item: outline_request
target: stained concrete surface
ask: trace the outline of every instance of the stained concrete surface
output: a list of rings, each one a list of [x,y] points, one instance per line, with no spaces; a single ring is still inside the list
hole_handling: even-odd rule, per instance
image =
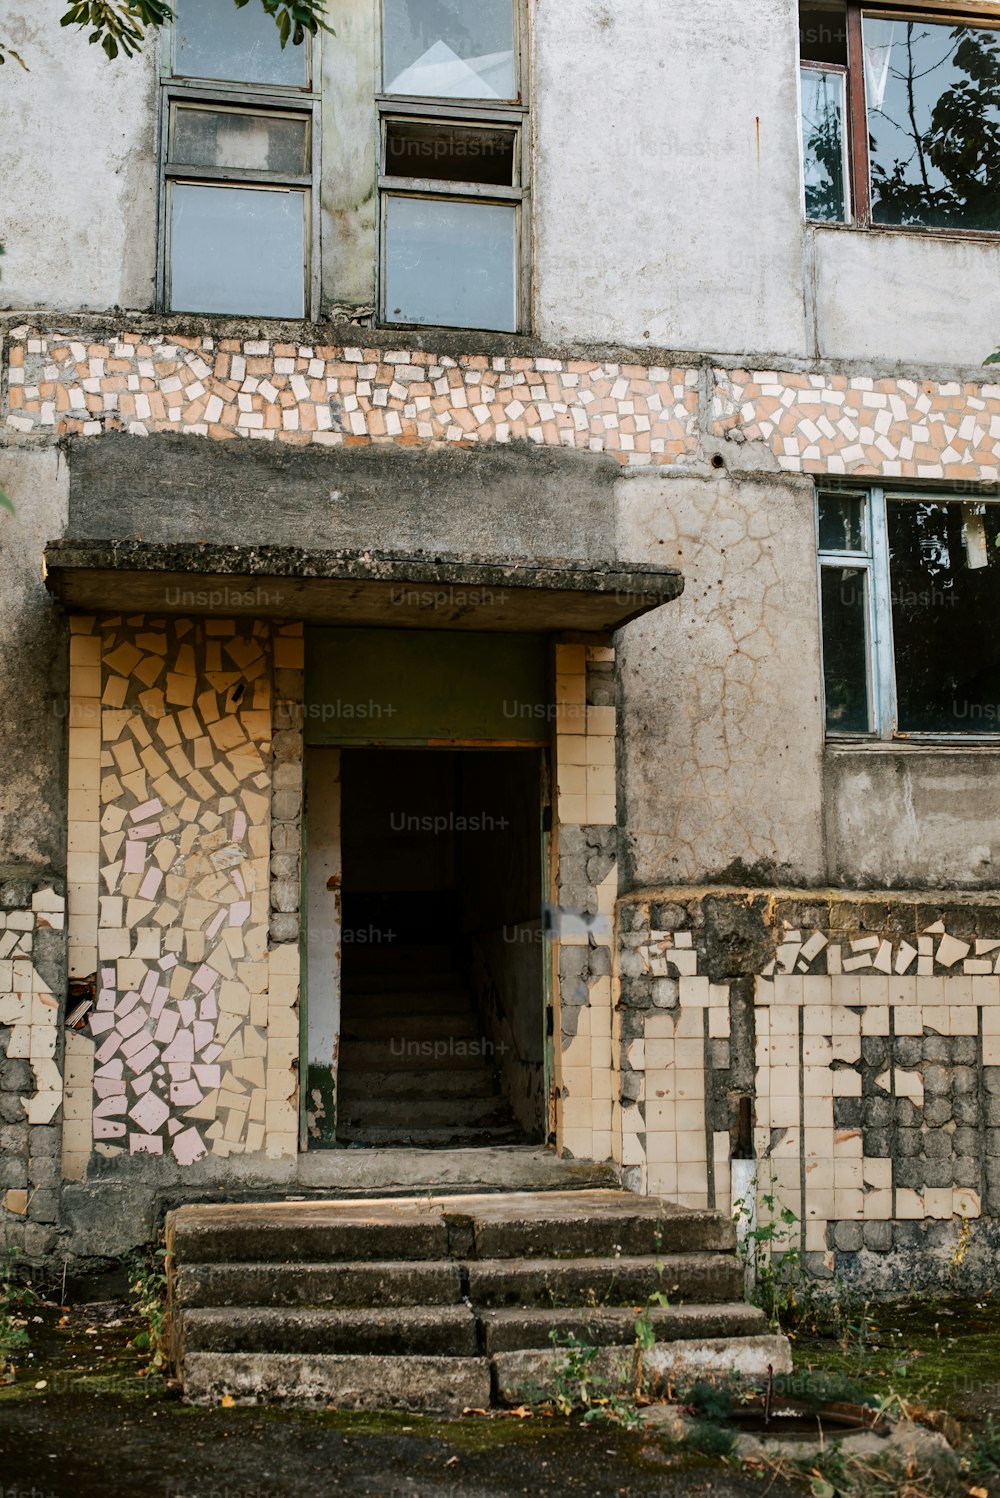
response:
[[[151,1402],[138,1407],[104,1396],[27,1404],[0,1410],[0,1478],[5,1490],[48,1498],[107,1498],[150,1498],[153,1494],[173,1498],[282,1498],[286,1495],[340,1493],[387,1498],[497,1498],[529,1493],[538,1498],[570,1493],[593,1495],[712,1495],[716,1498],[746,1498],[765,1492],[765,1483],[726,1472],[714,1463],[673,1465],[659,1437],[567,1423],[508,1419],[501,1424],[472,1417],[447,1424],[403,1418],[365,1422],[348,1416],[297,1416],[286,1413],[166,1409]],[[773,1498],[795,1491],[783,1485],[768,1488]]]

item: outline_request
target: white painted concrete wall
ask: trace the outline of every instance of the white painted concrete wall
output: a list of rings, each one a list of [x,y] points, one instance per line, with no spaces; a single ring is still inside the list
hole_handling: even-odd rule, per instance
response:
[[[0,72],[0,235],[7,251],[0,265],[0,307],[76,310],[143,309],[152,305],[155,281],[157,196],[156,149],[157,119],[157,42],[154,36],[139,57],[111,61],[76,28],[61,28],[58,21],[67,8],[62,0],[13,0],[0,11],[2,38],[20,52],[30,72],[9,61]]]
[[[805,337],[803,301],[797,104],[797,24],[794,0],[759,0],[751,6],[734,6],[727,0],[538,0],[532,5],[536,158],[535,299],[538,332],[544,337],[597,339],[703,350],[802,350]]]
[[[308,1061],[311,1066],[336,1068],[336,1051],[340,1027],[341,921],[340,883],[342,875],[340,749],[312,747],[306,750],[307,924]]]
[[[902,231],[866,232],[810,229],[815,248],[812,282],[815,288],[816,354],[829,358],[980,366],[1000,340],[1000,244]]]

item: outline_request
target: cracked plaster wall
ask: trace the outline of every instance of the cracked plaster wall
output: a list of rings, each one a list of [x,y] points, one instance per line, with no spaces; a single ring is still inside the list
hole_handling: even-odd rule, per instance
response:
[[[738,866],[763,881],[817,881],[823,874],[821,689],[816,614],[815,548],[812,486],[778,478],[632,478],[620,484],[619,509],[624,548],[638,559],[680,566],[686,579],[680,600],[629,625],[619,636],[622,730],[619,775],[625,825],[623,835],[624,885],[713,879]]]

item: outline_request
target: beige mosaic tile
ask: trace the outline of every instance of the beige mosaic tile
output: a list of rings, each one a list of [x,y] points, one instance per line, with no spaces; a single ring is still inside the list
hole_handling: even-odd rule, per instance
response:
[[[82,1179],[90,1150],[171,1155],[178,1165],[189,1166],[211,1151],[223,1157],[263,1149],[276,1158],[295,1151],[295,1106],[269,1139],[264,1123],[265,1067],[272,1048],[294,1098],[293,1056],[279,1046],[284,1031],[295,1026],[299,955],[293,945],[268,953],[270,906],[269,817],[271,770],[270,627],[248,621],[108,617],[71,664],[71,692],[81,671],[91,671],[96,637],[105,677],[85,682],[100,707],[96,736],[104,766],[92,819],[81,823],[81,844],[93,858],[99,896],[81,913],[86,886],[71,886],[71,922],[79,920],[79,953],[96,952],[97,1000],[88,1017],[86,1036],[70,1036],[65,1098],[70,1129],[64,1144],[64,1174]],[[84,1046],[92,1051],[92,1076],[83,1078]],[[92,1086],[89,1116],[80,1098]]]

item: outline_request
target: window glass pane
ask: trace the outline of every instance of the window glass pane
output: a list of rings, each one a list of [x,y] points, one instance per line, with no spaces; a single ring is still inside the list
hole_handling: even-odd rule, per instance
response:
[[[819,520],[819,550],[824,551],[843,551],[867,552],[866,527],[866,497],[861,495],[821,493],[818,500]]]
[[[1000,594],[1000,506],[971,502],[940,503],[888,500],[887,511],[898,723],[901,732],[1000,732],[1000,630],[996,629]]]
[[[870,728],[867,688],[866,607],[866,572],[862,569],[823,567],[821,571],[822,634],[827,730],[843,732],[867,732]]]
[[[256,0],[238,10],[232,0],[174,0],[175,24],[174,73],[182,76],[302,87],[307,83],[308,41],[296,47],[291,41],[282,49],[275,21]]]
[[[386,149],[383,170],[387,175],[432,178],[437,180],[511,186],[515,184],[515,155],[516,133],[510,130],[495,130],[391,120],[386,128]]]
[[[799,11],[800,56],[802,60],[848,65],[848,49],[846,7],[844,0],[815,0],[815,3],[800,3]]]
[[[307,118],[199,108],[174,107],[171,159],[175,164],[238,168],[303,175],[309,172],[310,122]]]
[[[388,196],[386,200],[386,314],[390,321],[512,331],[516,330],[516,210],[512,206]]]
[[[171,224],[170,305],[172,310],[299,318],[305,316],[305,244],[306,194],[300,191],[206,186],[174,182],[171,187]]]
[[[384,89],[386,93],[436,97],[491,99],[516,99],[513,0],[384,0]]]
[[[846,218],[844,132],[845,110],[845,74],[830,73],[814,68],[801,68],[802,132],[806,217],[812,220],[844,222]]]
[[[864,16],[863,31],[870,145],[873,218],[877,223],[990,230],[1000,230],[1000,30],[914,20],[896,20]]]

